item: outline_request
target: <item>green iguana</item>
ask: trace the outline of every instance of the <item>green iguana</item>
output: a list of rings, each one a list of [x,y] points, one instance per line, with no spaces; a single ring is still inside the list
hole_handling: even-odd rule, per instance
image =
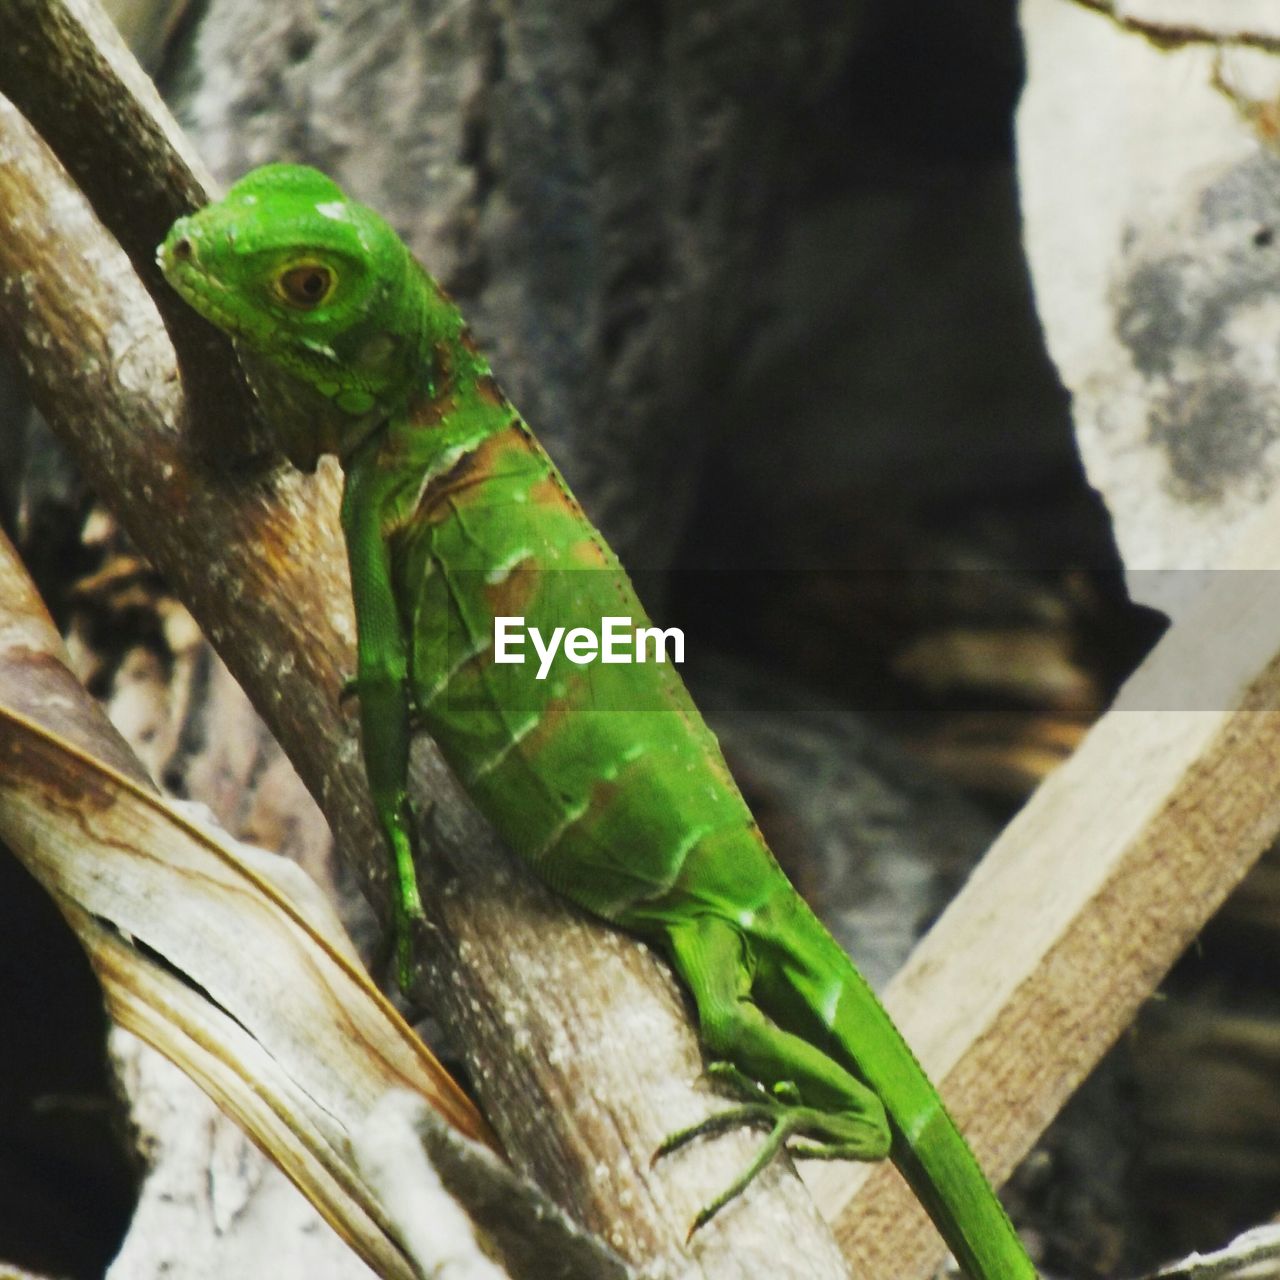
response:
[[[219,202],[175,223],[159,253],[166,278],[191,305],[312,402],[315,412],[278,443],[293,463],[310,471],[322,453],[336,453],[346,474],[342,511],[358,629],[357,675],[364,755],[375,807],[394,860],[396,950],[406,975],[412,922],[421,916],[406,775],[411,726],[424,726],[477,804],[514,852],[556,892],[660,947],[692,994],[713,1074],[747,1100],[667,1140],[660,1152],[737,1123],[768,1124],[771,1133],[744,1174],[696,1218],[694,1230],[741,1191],[792,1136],[799,1157],[895,1160],[971,1280],[1019,1280],[1036,1274],[1002,1208],[937,1094],[866,982],[788,882],[765,844],[708,728],[670,664],[554,662],[546,679],[495,651],[495,620],[518,618],[547,636],[619,617],[649,625],[627,576],[491,373],[458,310],[383,220],[312,168],[272,164],[249,173]]]

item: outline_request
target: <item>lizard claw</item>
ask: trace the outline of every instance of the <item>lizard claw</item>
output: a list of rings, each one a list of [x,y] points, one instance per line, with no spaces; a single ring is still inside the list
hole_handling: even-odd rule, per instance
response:
[[[386,821],[384,828],[393,852],[392,883],[393,916],[392,923],[398,982],[402,991],[409,996],[413,978],[413,934],[415,925],[425,923],[426,919],[418,887],[413,854],[414,819],[407,798],[402,794],[389,810],[394,816]]]
[[[748,1187],[785,1147],[801,1158],[875,1160],[886,1156],[890,1136],[882,1117],[826,1111],[803,1103],[799,1088],[793,1081],[781,1080],[767,1088],[729,1061],[716,1061],[708,1064],[705,1073],[727,1091],[745,1100],[668,1136],[654,1152],[650,1165],[696,1138],[744,1125],[768,1128],[768,1133],[749,1165],[724,1191],[697,1213],[685,1241]],[[798,1135],[812,1140],[787,1148],[788,1139]]]

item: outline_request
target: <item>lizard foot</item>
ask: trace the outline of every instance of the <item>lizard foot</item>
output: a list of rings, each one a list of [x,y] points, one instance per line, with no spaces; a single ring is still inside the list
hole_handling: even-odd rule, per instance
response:
[[[386,830],[393,852],[392,885],[393,912],[392,927],[398,982],[403,994],[409,995],[413,980],[413,943],[415,927],[427,922],[419,891],[413,855],[413,841],[410,833],[416,829],[407,799],[402,797],[396,808],[397,818],[387,824]]]
[[[799,1158],[874,1160],[887,1155],[888,1135],[882,1128],[858,1116],[804,1105],[795,1083],[781,1080],[768,1089],[729,1062],[708,1063],[707,1074],[727,1091],[746,1099],[738,1105],[724,1110],[668,1136],[655,1151],[650,1164],[699,1137],[744,1125],[768,1126],[769,1132],[750,1164],[721,1194],[699,1211],[691,1224],[686,1241],[743,1191],[768,1166],[794,1135],[812,1139],[786,1149]]]

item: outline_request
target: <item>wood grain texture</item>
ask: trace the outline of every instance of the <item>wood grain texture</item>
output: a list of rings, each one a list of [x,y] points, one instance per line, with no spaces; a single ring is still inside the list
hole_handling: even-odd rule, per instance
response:
[[[202,406],[234,401],[239,393],[237,372],[229,360],[226,336],[199,322],[181,302],[165,290],[154,255],[155,246],[173,220],[201,201],[212,180],[195,153],[180,147],[181,131],[97,0],[69,0],[52,5],[36,0],[13,0],[5,6],[4,21],[11,33],[0,43],[0,82],[6,95],[45,138],[113,233],[152,295],[169,331],[173,334],[188,393]],[[235,440],[218,439],[217,416],[209,414],[201,436],[210,456],[235,445]],[[120,112],[121,93],[138,102],[138,111]],[[112,163],[103,164],[103,138],[111,139]],[[50,92],[53,82],[67,86],[71,92]]]

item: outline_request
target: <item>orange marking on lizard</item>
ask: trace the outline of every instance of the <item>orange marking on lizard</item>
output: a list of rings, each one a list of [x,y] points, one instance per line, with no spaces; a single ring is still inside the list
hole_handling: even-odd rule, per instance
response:
[[[475,447],[463,453],[452,467],[431,479],[424,487],[420,496],[415,517],[431,524],[441,523],[452,513],[458,500],[469,491],[482,486],[490,480],[500,459],[507,450],[505,433],[498,433],[483,440]]]

